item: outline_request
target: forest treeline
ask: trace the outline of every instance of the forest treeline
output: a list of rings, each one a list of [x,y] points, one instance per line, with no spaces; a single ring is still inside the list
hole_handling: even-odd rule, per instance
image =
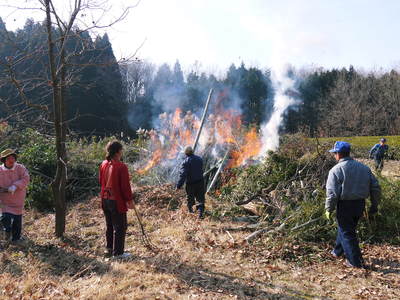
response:
[[[165,64],[160,66],[138,59],[117,61],[107,35],[93,37],[75,27],[65,50],[70,59],[67,68],[67,84],[64,88],[67,118],[71,130],[83,135],[106,135],[125,132],[132,136],[138,128],[150,128],[156,125],[158,115],[164,112],[173,112],[178,106],[184,111],[200,113],[210,88],[214,88],[216,97],[212,109],[231,108],[241,112],[243,124],[257,126],[268,120],[273,109],[274,87],[270,69],[232,64],[223,76],[201,71],[196,66],[184,74],[178,60],[172,66]],[[289,93],[296,98],[298,104],[289,108],[281,130],[290,133],[301,132],[313,136],[400,135],[400,74],[395,70],[384,72],[362,72],[351,67],[327,70],[319,68],[297,70],[291,67],[286,74],[296,80],[296,90]],[[51,112],[52,98],[49,77],[45,28],[43,24],[28,20],[23,28],[13,31],[8,31],[4,22],[0,18],[0,120],[7,121],[17,127],[24,123],[44,129],[48,120],[52,118]]]

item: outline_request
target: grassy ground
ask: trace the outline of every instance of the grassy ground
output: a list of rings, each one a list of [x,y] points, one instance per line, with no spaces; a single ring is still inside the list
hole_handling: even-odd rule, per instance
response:
[[[137,224],[132,210],[128,213],[129,226],[126,243],[127,247],[134,255],[131,259],[124,261],[109,260],[103,257],[104,227],[102,212],[98,209],[97,198],[71,207],[67,219],[66,239],[62,241],[53,238],[54,215],[28,211],[24,219],[24,234],[27,239],[24,246],[3,245],[0,254],[0,299],[7,299],[295,299],[400,299],[400,248],[386,245],[364,245],[362,250],[369,269],[359,270],[344,268],[342,259],[336,260],[329,255],[330,245],[323,244],[281,245],[272,236],[250,245],[241,241],[252,231],[236,231],[232,229],[246,224],[228,219],[213,219],[209,217],[200,221],[182,209],[170,211],[155,201],[151,203],[142,201],[139,207],[153,243],[160,249],[154,253],[143,246]],[[217,204],[208,199],[208,209],[215,209]]]
[[[350,143],[355,147],[368,147],[370,148],[377,143],[379,143],[379,140],[383,137],[387,139],[387,142],[389,146],[396,147],[400,147],[400,136],[354,136],[352,137],[340,137],[322,138],[318,139],[322,142],[329,142],[333,143],[336,141],[345,141]]]
[[[349,142],[352,146],[352,155],[356,157],[363,158],[368,158],[369,154],[369,150],[376,144],[380,142],[379,141],[383,136],[355,136],[353,137],[338,137],[322,138],[318,139],[319,142],[324,144],[333,145],[335,141],[344,141]],[[400,136],[384,136],[387,140],[387,144],[389,145],[389,150],[386,155],[388,159],[395,160],[400,160]]]

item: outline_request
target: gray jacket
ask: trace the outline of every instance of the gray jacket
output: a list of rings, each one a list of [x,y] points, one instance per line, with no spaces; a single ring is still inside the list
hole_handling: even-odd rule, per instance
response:
[[[326,210],[331,212],[334,211],[339,200],[350,200],[365,199],[370,196],[371,202],[372,203],[371,207],[376,209],[380,200],[381,192],[380,186],[377,180],[371,171],[369,167],[349,157],[347,157],[339,160],[338,164],[333,167],[329,172],[326,187],[326,194],[327,196],[325,206]]]

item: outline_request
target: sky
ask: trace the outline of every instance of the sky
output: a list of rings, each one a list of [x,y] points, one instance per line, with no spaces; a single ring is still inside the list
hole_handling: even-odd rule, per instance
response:
[[[300,68],[309,66],[329,68],[353,66],[367,70],[386,69],[400,66],[400,41],[398,37],[400,26],[400,1],[392,0],[253,0],[141,0],[139,4],[131,10],[127,18],[118,24],[106,30],[112,43],[116,57],[129,57],[140,47],[137,54],[140,59],[146,59],[158,64],[165,62],[172,64],[178,59],[185,68],[200,67],[213,72],[227,68],[232,63],[238,64],[243,61],[246,65],[261,67],[273,67],[290,64]],[[8,7],[0,7],[0,14],[8,29],[13,29],[23,26],[26,18],[31,17],[38,21],[43,20],[43,13],[39,11],[33,12],[28,10],[16,11]],[[114,16],[126,5],[136,4],[136,0],[112,0],[107,8],[107,17]],[[64,5],[63,11],[68,12],[67,0],[56,0]],[[28,2],[32,7],[34,0],[21,0],[22,4]],[[19,0],[8,1],[15,6]]]

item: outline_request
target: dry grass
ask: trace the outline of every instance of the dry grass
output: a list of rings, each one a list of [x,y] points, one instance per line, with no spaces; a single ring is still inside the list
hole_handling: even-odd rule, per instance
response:
[[[24,233],[27,238],[25,246],[4,245],[0,255],[0,299],[293,299],[400,299],[400,248],[383,245],[366,245],[363,250],[367,263],[371,266],[371,270],[352,270],[344,268],[342,260],[335,260],[329,257],[329,245],[292,245],[269,247],[276,242],[274,237],[267,238],[252,245],[243,244],[239,242],[250,232],[232,231],[228,235],[226,228],[244,225],[227,220],[216,220],[209,218],[199,221],[183,209],[172,211],[153,203],[142,203],[139,207],[152,241],[161,250],[157,253],[152,253],[141,244],[139,232],[133,212],[128,213],[129,224],[126,246],[135,255],[127,261],[114,261],[103,258],[104,224],[102,213],[96,206],[96,199],[70,207],[66,238],[62,241],[52,238],[54,216],[32,212],[26,212]],[[208,207],[219,205],[210,201]]]
[[[395,179],[399,179],[400,177],[400,161],[390,160],[385,160],[384,163],[384,167],[381,174],[384,176],[389,177]],[[365,164],[366,164],[372,168],[370,169],[374,169],[374,161],[371,159],[357,159],[360,161]]]

